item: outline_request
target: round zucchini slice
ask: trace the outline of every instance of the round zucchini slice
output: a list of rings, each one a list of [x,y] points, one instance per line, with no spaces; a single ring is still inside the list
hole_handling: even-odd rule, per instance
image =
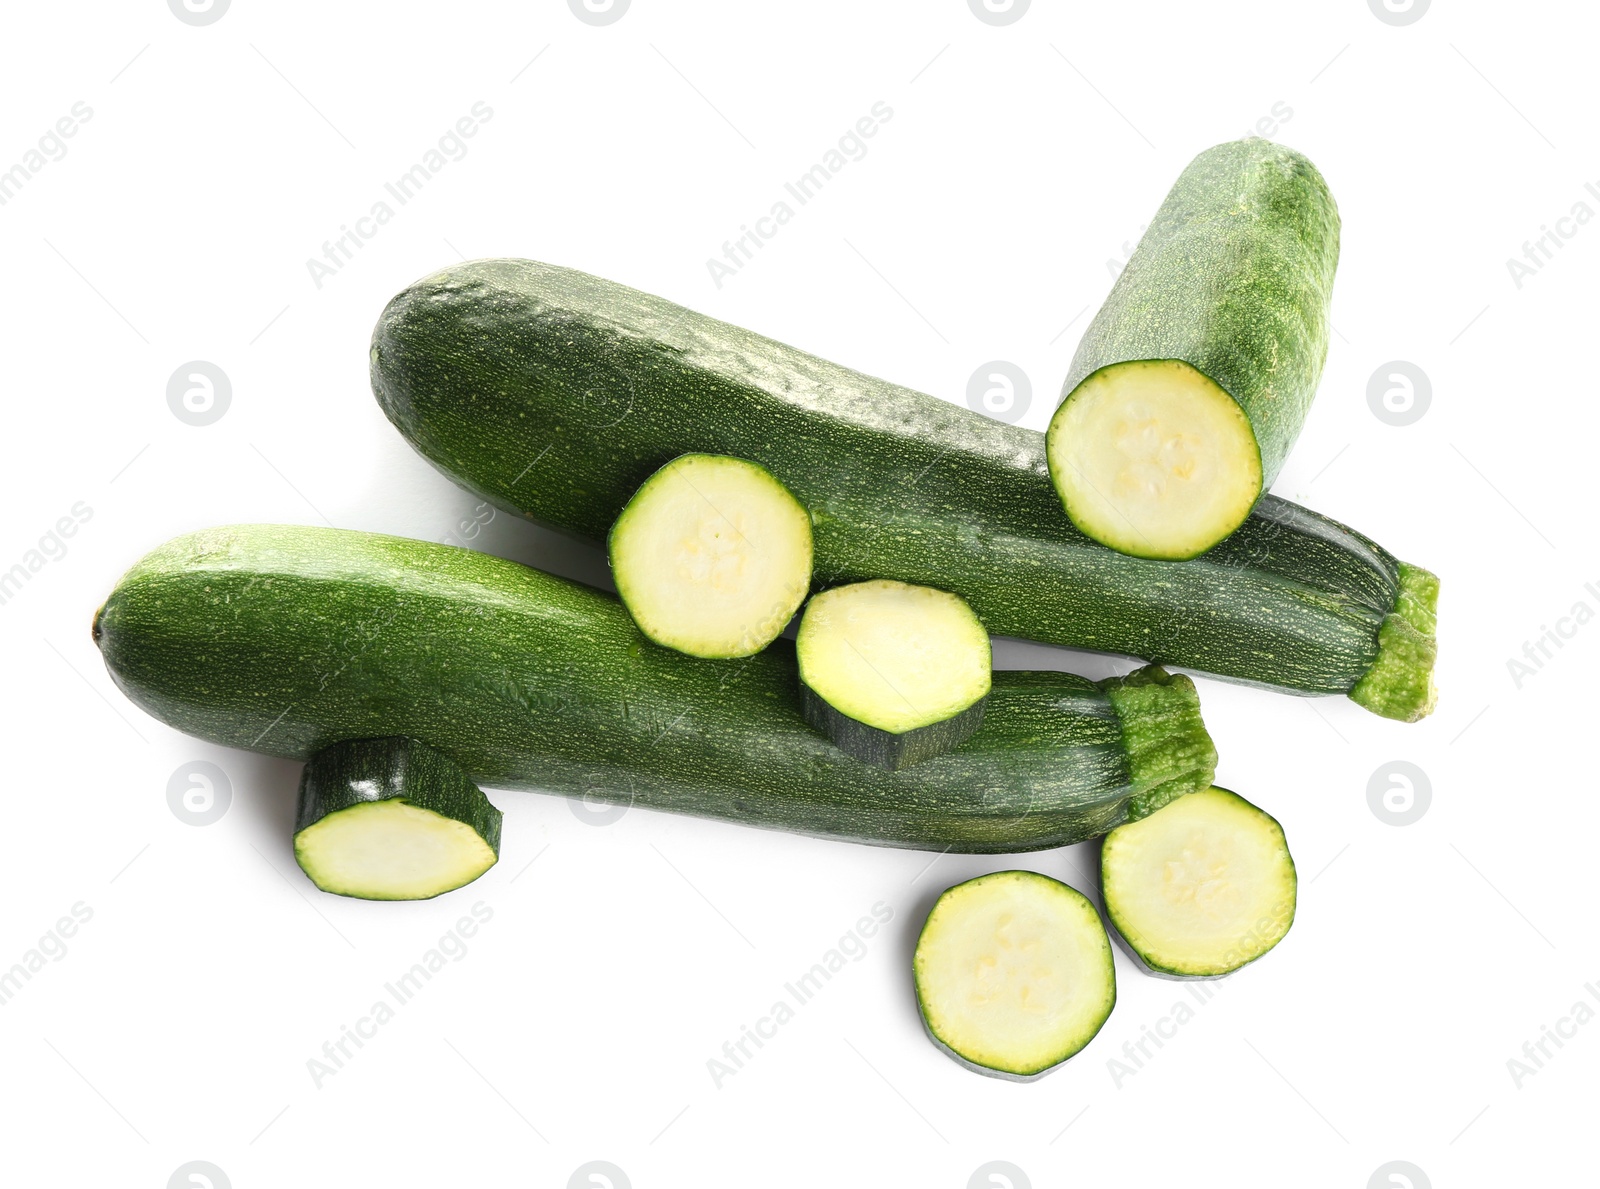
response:
[[[416,740],[400,737],[341,742],[325,748],[307,762],[300,786],[295,838],[296,861],[320,890],[369,900],[414,900],[431,898],[474,881],[497,862],[502,816],[464,772],[446,755]]]
[[[1093,904],[1069,886],[1035,872],[1012,870],[986,875],[951,887],[937,900],[919,937],[913,960],[916,991],[923,1021],[932,1039],[958,1062],[980,1073],[1016,1080],[1030,1080],[1047,1073],[1084,1048],[1107,1020],[1116,999],[1114,964],[1107,933]]]
[[[1074,388],[1052,419],[1047,444],[1049,467],[1070,519],[1087,535],[1121,552],[1148,558],[1182,560],[1201,554],[1242,524],[1262,493],[1263,477],[1260,453],[1249,417],[1231,395],[1193,366],[1179,360],[1136,360],[1103,367]]]
[[[727,456],[686,453],[663,466],[641,485],[616,520],[608,539],[609,560],[620,597],[642,632],[656,643],[701,658],[736,658],[758,653],[782,633],[804,599],[811,582],[813,551],[810,514],[776,478],[758,464]]]
[[[991,648],[988,633],[963,599],[937,589],[887,580],[875,580],[835,588],[812,597],[801,620],[796,642],[804,712],[809,721],[845,753],[895,771],[952,749],[979,728],[991,682]]]
[[[1226,975],[1267,953],[1286,935],[1294,919],[1297,891],[1297,873],[1279,822],[1230,790],[1214,787],[1178,798],[1146,818],[1113,829],[1103,839],[1101,853],[1102,896],[1111,925],[1130,953],[1153,973],[1178,978],[1212,978]]]

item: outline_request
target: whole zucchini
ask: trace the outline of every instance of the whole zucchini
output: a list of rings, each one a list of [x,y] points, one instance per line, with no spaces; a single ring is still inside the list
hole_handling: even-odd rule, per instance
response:
[[[812,512],[818,586],[884,577],[946,590],[965,598],[991,633],[1136,656],[1294,692],[1348,695],[1377,714],[1412,722],[1432,709],[1436,579],[1345,527],[1286,501],[1264,496],[1238,531],[1199,558],[1181,564],[1137,558],[1098,545],[1072,526],[1050,481],[1043,436],[859,373],[649,295],[572,270],[529,261],[499,260],[460,264],[419,281],[393,298],[378,321],[371,348],[372,387],[386,414],[419,451],[459,483],[496,504],[570,533],[601,541],[641,481],[674,456],[692,452],[726,453],[762,464]]]
[[[215,743],[304,760],[341,741],[403,736],[437,748],[478,784],[557,792],[878,844],[984,853],[1048,848],[1093,837],[1211,783],[1215,760],[1191,681],[1153,668],[1100,684],[1062,673],[996,673],[983,727],[960,747],[905,771],[891,772],[843,754],[803,720],[794,649],[786,640],[741,661],[699,660],[650,643],[613,596],[508,561],[453,547],[357,532],[305,527],[239,526],[182,536],[149,554],[121,580],[95,619],[94,634],[112,677],[131,699],[165,724]]]

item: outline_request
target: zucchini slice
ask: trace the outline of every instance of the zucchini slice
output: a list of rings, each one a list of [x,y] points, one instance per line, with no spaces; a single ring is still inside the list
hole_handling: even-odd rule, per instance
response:
[[[863,760],[894,771],[939,755],[968,738],[980,725],[991,684],[991,651],[988,633],[962,598],[934,589],[885,579],[842,586],[816,595],[805,607],[796,642],[805,717],[840,749]]]
[[[979,877],[948,888],[934,905],[920,935],[913,958],[915,988],[923,1020],[932,1040],[960,1063],[982,1074],[1027,1081],[1045,1074],[1084,1048],[1107,1020],[1116,1000],[1114,964],[1107,933],[1093,904],[1075,889],[1038,873],[1012,869]]]
[[[1051,423],[1049,455],[1053,478],[1074,523],[1089,536],[1120,551],[1144,557],[1186,559],[1208,549],[1244,521],[1263,489],[1261,461],[1250,421],[1236,401],[1207,376],[1181,360],[1135,360],[1104,367],[1078,385]]]
[[[323,891],[370,900],[414,900],[430,898],[472,882],[497,862],[503,815],[450,757],[414,739],[395,737],[340,742],[320,750],[307,761],[300,786],[295,838],[296,862]]]
[[[1326,183],[1313,164],[1298,152],[1257,137],[1213,146],[1197,156],[1180,175],[1080,343],[1063,387],[1063,401],[1049,425],[1047,452],[1052,480],[1072,522],[1088,536],[1118,551],[1143,558],[1177,560],[1198,556],[1238,529],[1281,468],[1310,408],[1328,349],[1329,307],[1339,249],[1340,218]]]
[[[1130,953],[1153,973],[1180,978],[1211,978],[1229,974],[1271,950],[1289,930],[1296,910],[1297,874],[1279,822],[1230,790],[1214,787],[1179,799],[1139,821],[1117,827],[1105,836],[1101,850],[1101,894],[1110,922]]]
[[[708,454],[684,454],[659,469],[644,482],[620,514],[608,537],[608,552],[619,595],[641,630],[656,643],[702,658],[737,658],[758,653],[784,631],[810,587],[813,555],[810,517],[803,506],[762,466],[742,459]]]

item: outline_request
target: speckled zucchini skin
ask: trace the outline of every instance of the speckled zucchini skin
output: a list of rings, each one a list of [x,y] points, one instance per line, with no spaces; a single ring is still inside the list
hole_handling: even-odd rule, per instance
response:
[[[785,640],[743,661],[700,660],[651,644],[611,595],[490,556],[425,542],[322,528],[241,525],[183,536],[152,552],[123,577],[95,620],[94,633],[110,673],[127,696],[162,722],[214,743],[305,760],[340,740],[406,736],[440,750],[481,785],[548,791],[879,844],[983,853],[1036,849],[1085,840],[1210,783],[1216,759],[1190,680],[1153,670],[1098,684],[1063,673],[996,673],[983,727],[960,747],[903,772],[889,772],[845,755],[803,721],[794,648]]]
[[[1369,539],[1292,503],[1266,496],[1236,534],[1192,562],[1172,563],[1131,557],[1101,546],[1072,527],[1050,482],[1042,433],[1000,423],[933,397],[867,376],[636,290],[564,268],[519,259],[462,263],[413,284],[388,303],[370,346],[372,388],[389,418],[421,453],[460,484],[497,505],[572,534],[600,541],[640,483],[669,459],[686,452],[719,452],[750,459],[768,468],[812,512],[818,587],[883,577],[932,586],[963,596],[991,633],[1141,657],[1265,686],[1308,693],[1347,694],[1373,666],[1399,591],[1399,562]],[[1369,708],[1392,717],[1417,717],[1418,706],[1373,701]]]
[[[1340,218],[1332,196],[1318,169],[1299,152],[1258,137],[1216,145],[1196,156],[1174,184],[1079,344],[1062,389],[1064,401],[1083,380],[1106,366],[1133,360],[1180,360],[1201,371],[1235,399],[1250,420],[1260,454],[1263,488],[1276,478],[1308,414],[1328,351],[1330,301],[1339,251]]]
[[[498,856],[503,816],[449,756],[415,739],[392,737],[340,741],[308,757],[299,789],[294,830],[296,834],[333,813],[374,801],[398,799],[470,826]]]

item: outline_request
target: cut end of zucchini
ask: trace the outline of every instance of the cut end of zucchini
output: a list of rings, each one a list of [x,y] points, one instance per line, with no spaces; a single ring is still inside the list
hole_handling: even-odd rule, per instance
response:
[[[430,898],[471,883],[497,862],[502,815],[449,757],[415,740],[398,737],[344,742],[327,747],[308,760],[301,784],[295,839],[296,861],[320,890],[369,900],[413,900]]]
[[[1100,683],[1118,716],[1128,761],[1129,783],[1135,792],[1128,805],[1127,820],[1136,822],[1178,798],[1211,787],[1218,755],[1202,718],[1198,693],[1191,678],[1151,665]]]
[[[1429,715],[1436,706],[1437,692],[1434,675],[1437,652],[1437,602],[1440,583],[1437,576],[1421,568],[1401,562],[1399,587],[1394,607],[1379,629],[1377,659],[1351,690],[1349,697],[1370,711],[1400,721],[1415,722]]]
[[[1233,532],[1245,520],[1262,492],[1263,479],[1260,453],[1250,419],[1230,394],[1196,368],[1179,360],[1135,360],[1102,367],[1077,384],[1054,415],[1048,431],[1047,452],[1052,479],[1072,522],[1088,536],[1120,552],[1146,558],[1180,560],[1199,555]]]
[[[964,600],[941,590],[889,580],[875,580],[834,588],[810,599],[797,634],[797,652],[806,718],[849,754],[884,767],[900,768],[949,750],[977,730],[991,685],[991,647],[988,633]]]
[[[937,1044],[962,1064],[989,1075],[1027,1081],[1047,1073],[1084,1048],[1108,1018],[1116,999],[1114,965],[1107,933],[1093,904],[1072,888],[1038,873],[1006,870],[974,879],[948,889],[936,902],[921,933],[913,959],[916,992],[926,1029]]]
[[[702,658],[735,658],[758,653],[781,633],[800,606],[810,586],[813,554],[810,514],[781,483],[760,465],[728,456],[689,454],[670,461],[642,484],[612,527],[607,545],[619,595],[641,630],[656,643]]]
[[[371,900],[413,900],[431,898],[474,881],[497,862],[497,853],[471,826],[398,798],[357,804],[328,815],[296,835],[295,848],[298,863],[322,891]]]
[[[1286,935],[1294,918],[1297,889],[1296,870],[1278,821],[1232,792],[1214,787],[1179,800],[1143,820],[1115,828],[1104,837],[1101,853],[1101,884],[1107,915],[1130,952],[1153,972],[1180,978],[1213,978],[1228,974],[1267,953]]]

